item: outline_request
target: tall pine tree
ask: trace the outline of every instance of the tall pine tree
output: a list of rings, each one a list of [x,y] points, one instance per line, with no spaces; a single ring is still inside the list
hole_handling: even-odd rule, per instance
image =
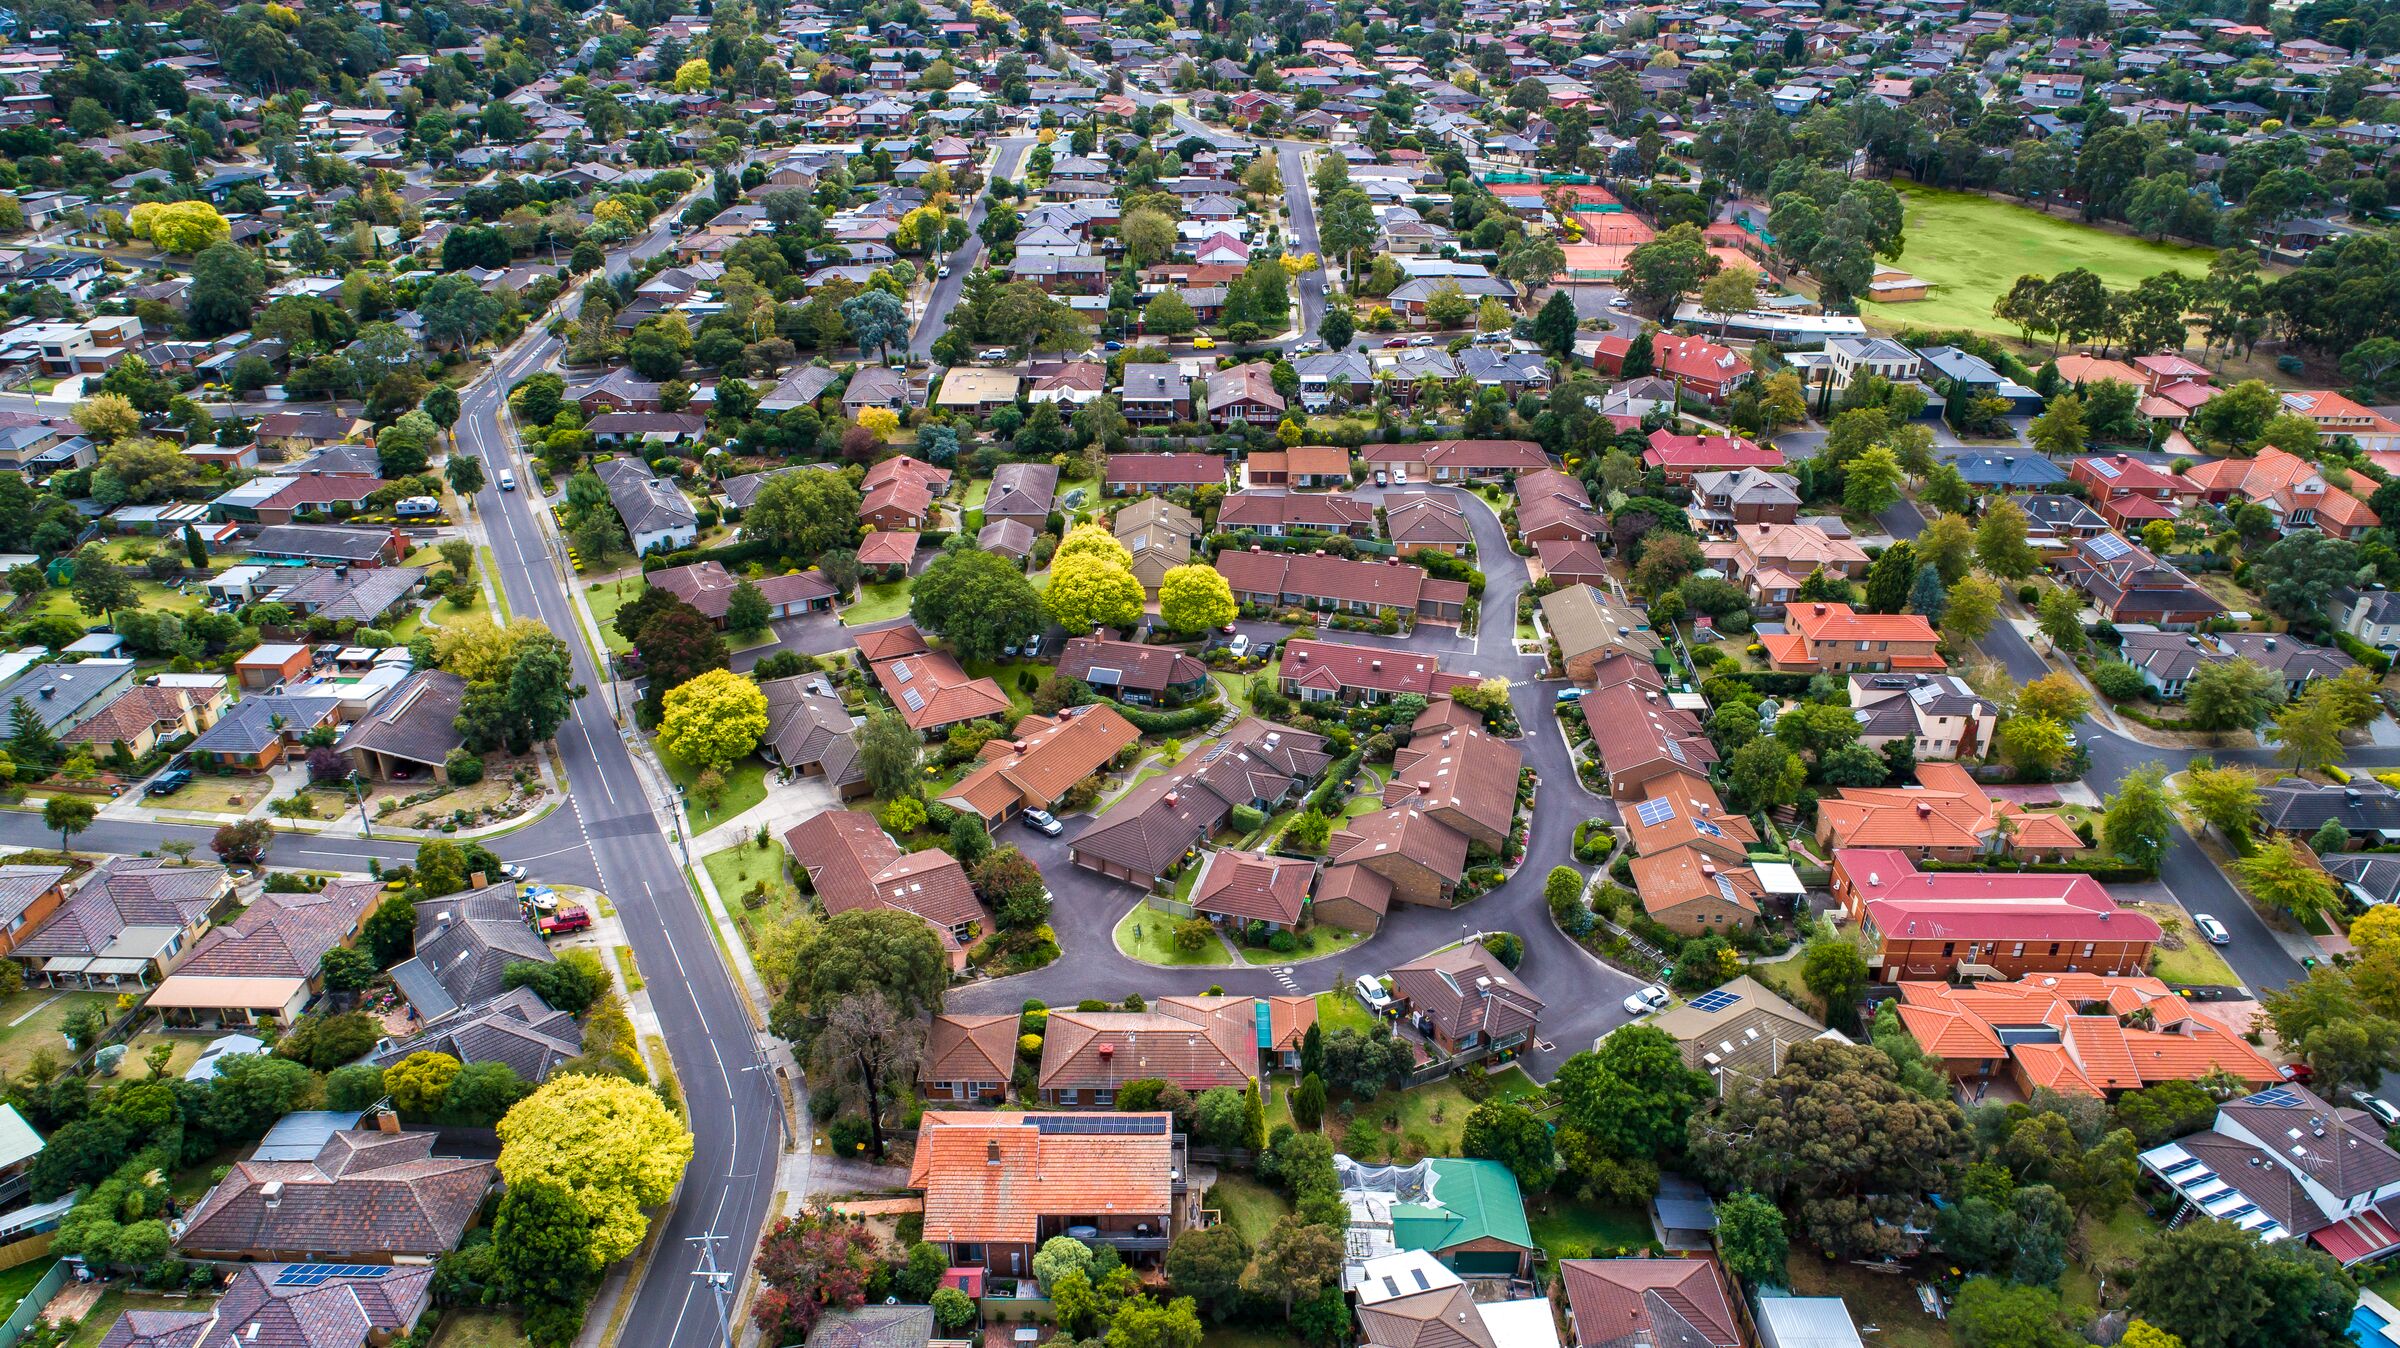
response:
[[[1898,613],[1907,602],[1916,579],[1918,567],[1912,544],[1902,539],[1888,546],[1871,564],[1865,579],[1865,603],[1868,611],[1876,613]]]

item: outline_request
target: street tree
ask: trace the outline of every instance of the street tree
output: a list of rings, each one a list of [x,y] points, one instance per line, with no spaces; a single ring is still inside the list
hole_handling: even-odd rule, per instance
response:
[[[1215,568],[1203,565],[1187,565],[1170,568],[1162,577],[1159,593],[1161,619],[1169,629],[1180,632],[1207,632],[1234,621],[1238,611],[1229,584]]]
[[[2183,772],[2178,797],[2205,822],[2217,828],[2236,844],[2248,837],[2257,820],[2263,799],[2256,776],[2246,768],[2195,763]]]
[[[2154,761],[2128,772],[2119,782],[2118,790],[2108,798],[2100,832],[2101,842],[2128,865],[2143,871],[2155,871],[2170,839],[2175,824],[2170,795],[2165,786],[2165,768]]]
[[[2256,725],[2280,699],[2284,687],[2279,676],[2246,657],[2234,660],[2205,662],[2186,680],[2184,697],[2187,721],[2196,730],[2248,729]]]
[[[649,1226],[644,1210],[666,1202],[693,1154],[693,1136],[651,1090],[622,1078],[578,1074],[553,1076],[498,1123],[500,1177],[512,1188],[525,1183],[548,1183],[564,1190],[589,1221],[591,1258],[601,1267],[632,1254]]]
[[[658,731],[661,750],[695,770],[724,770],[756,750],[768,727],[766,698],[749,676],[715,668],[670,690],[663,699],[664,718]]]
[[[1992,575],[2014,580],[2030,576],[2039,564],[2039,558],[2029,543],[2027,535],[2028,519],[2023,510],[2012,500],[2003,497],[1988,508],[1975,530],[1975,555],[1977,563]]]
[[[2331,876],[2306,852],[2304,844],[2292,837],[2279,835],[2259,844],[2249,855],[2235,860],[2234,871],[2260,900],[2288,912],[2305,924],[2338,910],[2343,902],[2341,890]]]

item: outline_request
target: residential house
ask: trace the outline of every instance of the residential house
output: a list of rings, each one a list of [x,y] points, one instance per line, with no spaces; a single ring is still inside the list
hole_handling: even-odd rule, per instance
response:
[[[1024,809],[1050,809],[1078,783],[1086,780],[1140,740],[1140,732],[1108,703],[1096,703],[1061,709],[1055,716],[1029,716],[1019,722],[1009,737],[988,740],[980,752],[978,764],[939,800],[960,811],[971,811],[992,829]]]
[[[505,971],[513,964],[555,962],[544,937],[534,927],[513,883],[499,883],[417,902],[413,956],[390,970],[393,981],[421,1025],[439,1025],[459,1013],[482,1007],[505,992]]]
[[[1581,705],[1608,782],[1609,795],[1620,802],[1637,802],[1653,794],[1651,784],[1673,773],[1703,779],[1717,758],[1715,747],[1694,712],[1675,707],[1662,692],[1663,682],[1654,666],[1621,659],[1601,666],[1608,678],[1582,699]]]
[[[1253,452],[1243,462],[1240,481],[1248,487],[1290,488],[1336,488],[1348,485],[1350,478],[1350,455],[1343,447],[1301,445],[1285,450]]]
[[[1827,368],[1831,371],[1833,389],[1844,391],[1862,375],[1873,375],[1894,383],[1914,382],[1922,371],[1922,359],[1900,342],[1876,336],[1835,335],[1827,338],[1824,347]]]
[[[1261,923],[1269,931],[1295,930],[1306,920],[1319,865],[1313,860],[1246,851],[1213,850],[1202,858],[1189,901],[1198,915],[1237,930]]]
[[[1299,533],[1343,534],[1358,539],[1372,539],[1378,531],[1374,505],[1360,498],[1339,492],[1237,491],[1223,498],[1217,518],[1217,529],[1231,533],[1252,533],[1270,537],[1281,537]]]
[[[1581,481],[1551,468],[1520,475],[1515,483],[1518,500],[1516,525],[1520,539],[1527,544],[1570,541],[1595,541],[1605,530],[1605,522],[1595,509]]]
[[[1200,659],[1180,647],[1146,645],[1094,636],[1070,638],[1059,654],[1057,669],[1059,676],[1078,680],[1104,695],[1138,705],[1186,702],[1210,694],[1209,669]]]
[[[321,987],[323,953],[353,940],[384,891],[379,880],[334,879],[315,892],[263,892],[229,925],[211,928],[198,939],[187,958],[153,990],[146,1005],[162,1012],[168,1026],[208,1028],[290,1024]]]
[[[844,799],[865,793],[869,788],[859,764],[855,731],[857,723],[824,674],[809,674],[760,682],[760,691],[766,696],[768,726],[759,751],[771,763],[804,777],[821,777]]]
[[[269,413],[260,419],[254,432],[256,442],[263,447],[282,451],[286,454],[305,453],[326,446],[350,442],[364,436],[369,428],[368,423],[355,415],[338,411],[284,408]]]
[[[238,1161],[183,1220],[175,1236],[178,1251],[184,1258],[233,1261],[288,1260],[351,1265],[425,1263],[455,1248],[498,1178],[492,1161],[436,1156],[437,1133],[394,1129],[335,1132],[312,1161]]]
[[[1816,526],[1798,523],[1782,524],[1763,522],[1736,527],[1727,537],[1704,544],[1703,551],[1711,565],[1745,588],[1757,603],[1789,605],[1813,573],[1821,572],[1832,579],[1857,580],[1865,575],[1870,559],[1864,550],[1846,538],[1835,539]]]
[[[2056,812],[2031,810],[2014,801],[1993,799],[1966,769],[1956,763],[1927,761],[1917,764],[1915,787],[1846,788],[1820,801],[1817,838],[1826,849],[1871,848],[1902,852],[1913,860],[1961,862],[2002,855],[2029,862],[2061,861],[2090,850],[2067,817]]]
[[[1347,1213],[1345,1283],[1354,1282],[1364,1306],[1381,1288],[1371,1290],[1367,1269],[1421,1260],[1429,1288],[1442,1276],[1505,1281],[1526,1278],[1542,1256],[1526,1220],[1521,1189],[1512,1171],[1501,1162],[1477,1158],[1429,1157],[1407,1166],[1369,1165],[1337,1152],[1333,1166]],[[1471,1338],[1481,1317],[1473,1317],[1454,1327]],[[1421,1345],[1460,1343],[1448,1335],[1412,1341]],[[1409,1291],[1418,1283],[1413,1273],[1392,1290]],[[1539,1303],[1545,1325],[1551,1318],[1547,1301]],[[1512,1335],[1500,1342],[1516,1345],[1529,1342]]]
[[[127,1310],[99,1343],[106,1348],[216,1348],[220,1345],[288,1345],[292,1348],[364,1348],[407,1338],[430,1307],[434,1269],[359,1265],[336,1268],[306,1264],[265,1264],[241,1267],[213,1306],[200,1310]]]
[[[2069,470],[2069,479],[2085,486],[2092,505],[2113,528],[2135,534],[2150,520],[2173,520],[2182,509],[2201,500],[2208,490],[2193,478],[2121,453],[2107,456],[2089,456],[2075,460]]]
[[[962,722],[1005,715],[1011,707],[1005,694],[990,678],[970,678],[949,653],[929,647],[913,624],[860,634],[858,645],[881,689],[907,723],[921,734],[930,735]]]
[[[858,909],[894,909],[914,914],[932,927],[945,948],[953,970],[963,969],[969,948],[980,932],[992,931],[992,923],[957,859],[938,849],[905,854],[870,814],[849,810],[827,810],[785,831],[784,842],[828,916]]]
[[[1542,628],[1557,645],[1563,673],[1574,684],[1591,685],[1603,665],[1623,658],[1645,665],[1653,664],[1663,643],[1650,628],[1646,616],[1619,603],[1608,594],[1587,584],[1570,584],[1541,597],[1537,605]]]
[[[2019,504],[2027,516],[2028,538],[2037,547],[2069,548],[2078,540],[2091,538],[2110,531],[2106,521],[2079,497],[2060,494],[2038,493],[2024,497]]]
[[[493,1062],[505,1064],[525,1082],[542,1082],[557,1065],[583,1055],[583,1029],[572,1014],[549,1007],[530,986],[508,990],[448,1017],[424,1032],[380,1046],[369,1061],[387,1068],[419,1052],[443,1053],[465,1064]]]
[[[401,566],[354,570],[346,565],[306,568],[287,578],[276,599],[297,614],[374,626],[390,618],[396,609],[410,598],[427,574],[423,568]]]
[[[449,782],[448,755],[463,748],[464,738],[456,727],[466,691],[465,680],[444,670],[431,669],[413,672],[367,716],[348,725],[335,747],[362,777],[375,781],[407,780],[422,774],[427,780]]]
[[[1133,1262],[1155,1264],[1174,1237],[1198,1219],[1198,1194],[1187,1191],[1184,1140],[1173,1132],[1173,1115],[1161,1112],[1100,1115],[1052,1112],[928,1111],[923,1118],[907,1186],[923,1193],[923,1239],[941,1248],[949,1267],[980,1267],[993,1275],[1030,1277],[1033,1256],[1043,1242],[1077,1227],[1086,1243],[1107,1243]]]
[[[1758,920],[1765,889],[1753,869],[1744,862],[1721,860],[1711,848],[1688,844],[1639,855],[1629,863],[1635,887],[1651,920],[1686,937],[1745,930]],[[1730,837],[1740,816],[1691,819],[1691,827]],[[1675,803],[1670,795],[1653,795],[1636,808],[1658,810]]]
[[[1748,360],[1730,348],[1698,335],[1680,336],[1664,331],[1653,334],[1653,374],[1674,384],[1681,392],[1713,404],[1721,404],[1735,391],[1750,381],[1754,370]],[[1622,374],[1631,339],[1613,332],[1600,338],[1594,357],[1594,369],[1601,374],[1613,378]]]
[[[943,376],[935,404],[937,408],[983,416],[1001,407],[1016,404],[1023,382],[1022,377],[1013,371],[961,367],[952,369]]]
[[[605,448],[639,445],[673,446],[696,442],[707,428],[707,417],[701,412],[605,412],[591,418],[584,427],[595,445]]]
[[[1521,440],[1456,440],[1425,443],[1382,443],[1365,446],[1360,450],[1370,469],[1407,467],[1417,471],[1418,478],[1426,482],[1457,484],[1486,481],[1507,481],[1520,474],[1536,472],[1552,466],[1547,455],[1536,442]]]
[[[1542,542],[1534,545],[1536,562],[1540,568],[1540,576],[1565,587],[1584,586],[1605,587],[1609,582],[1609,574],[1597,543],[1582,541]]]
[[[225,703],[223,692],[181,687],[144,685],[128,688],[60,738],[63,744],[90,746],[95,754],[114,754],[121,745],[123,752],[138,759],[163,743],[197,735],[214,724]]]
[[[1782,632],[1761,631],[1758,637],[1775,669],[1790,672],[1849,674],[1858,671],[1940,671],[1947,667],[1937,651],[1939,636],[1928,621],[1916,614],[1859,614],[1847,604],[1836,602],[1786,603]]]
[[[1300,606],[1368,615],[1389,614],[1453,625],[1462,622],[1469,591],[1466,582],[1432,579],[1419,567],[1394,560],[1380,562],[1340,558],[1327,555],[1269,552],[1255,547],[1249,550],[1226,550],[1218,555],[1215,566],[1228,582],[1238,602],[1269,608]]]
[[[1166,996],[1153,999],[1144,1012],[1055,1010],[1046,1029],[1036,1083],[1041,1103],[1054,1107],[1114,1107],[1116,1090],[1131,1080],[1162,1079],[1195,1095],[1216,1087],[1242,1088],[1261,1074],[1257,1000],[1246,996]]]
[[[1965,454],[1950,460],[1967,486],[1982,495],[2040,491],[2069,479],[2069,474],[2047,455],[2032,452],[2020,454]]]
[[[45,924],[59,912],[66,899],[66,881],[71,873],[64,866],[0,865],[0,952],[29,965],[28,973],[39,980],[46,965],[30,963],[43,953],[41,938]]]
[[[2333,390],[2283,391],[2280,395],[2284,412],[2306,418],[2316,424],[2321,434],[2328,440],[2347,435],[2363,450],[2371,454],[2400,450],[2400,423]]]
[[[1796,478],[1755,467],[1690,473],[1693,506],[1691,514],[1709,533],[1724,534],[1755,524],[1790,524],[1797,520],[1800,502]]]
[[[1728,1281],[1713,1256],[1689,1258],[1655,1257],[1562,1260],[1558,1269],[1568,1305],[1568,1323],[1574,1348],[1647,1348],[1671,1343],[1683,1348],[1746,1348],[1747,1342]]]
[[[1514,814],[1523,754],[1513,745],[1483,729],[1477,716],[1442,696],[1434,697],[1412,725],[1410,739],[1396,753],[1383,797],[1388,807],[1416,810],[1455,830],[1475,845],[1497,855],[1507,839]]]
[[[1476,680],[1473,676],[1442,673],[1437,657],[1295,636],[1285,643],[1279,677],[1280,691],[1303,702],[1378,702],[1408,694],[1434,698]]]
[[[723,629],[733,593],[745,582],[755,587],[766,602],[770,621],[807,613],[831,611],[838,594],[822,572],[811,570],[765,575],[752,579],[734,576],[722,563],[712,559],[682,566],[662,568],[648,574],[649,586],[672,593]]]
[[[405,532],[395,528],[373,528],[314,525],[270,525],[259,530],[246,547],[253,559],[302,561],[322,565],[346,565],[363,568],[398,565],[412,548]]]
[[[606,488],[637,555],[645,555],[655,550],[673,551],[695,545],[698,535],[697,512],[676,485],[653,475],[645,464],[635,459],[614,457],[596,462],[594,469]]]
[[[314,653],[308,646],[294,643],[264,643],[237,658],[234,667],[235,677],[241,688],[252,691],[272,688],[304,678],[314,666]]]
[[[367,499],[387,485],[382,479],[315,473],[300,475],[270,475],[251,479],[218,495],[209,502],[210,517],[219,521],[271,525],[291,523],[295,518],[354,513],[365,509]]]
[[[2351,838],[2371,847],[2400,841],[2400,792],[2363,773],[2342,784],[2321,784],[2287,776],[2260,788],[2259,818],[2266,829],[2300,838],[2311,837],[2329,821],[2338,821]]]
[[[1738,1086],[1765,1081],[1781,1070],[1793,1046],[1818,1039],[1844,1040],[1754,978],[1744,974],[1689,1002],[1667,1009],[1648,1023],[1675,1041],[1687,1069],[1708,1073],[1720,1094]]]
[[[2062,579],[2089,598],[2104,620],[2120,626],[2143,624],[2172,631],[2190,630],[2226,612],[2223,605],[2178,568],[2113,532],[2079,540],[2073,551],[2055,564]]]
[[[1280,423],[1285,414],[1286,401],[1274,386],[1268,362],[1252,361],[1211,372],[1205,379],[1205,406],[1209,423],[1220,428],[1235,425],[1271,427]],[[1112,485],[1116,478],[1114,459],[1125,456],[1113,456],[1110,473]]]
[[[2332,619],[2341,629],[2368,646],[2388,655],[2400,651],[2400,595],[2376,583],[2365,589],[2346,588],[2337,593],[2329,608]]]
[[[1868,960],[1878,982],[1963,978],[2008,978],[2062,972],[2143,975],[2161,934],[2158,924],[2140,910],[2120,909],[2099,882],[2081,873],[2001,872],[1919,872],[1906,854],[1890,849],[1858,848],[1835,851],[1832,892],[1876,950]]]
[[[1999,708],[1956,676],[1947,674],[1905,673],[1853,673],[1848,680],[1849,704],[1860,721],[1860,742],[1880,751],[1893,741],[1907,739],[1917,762],[1982,758],[1990,750],[1999,720]]]
[[[2287,634],[2233,632],[2205,635],[2191,633],[2125,631],[2120,657],[2139,671],[2155,696],[2162,700],[2180,699],[2193,675],[2207,665],[2246,660],[2276,675],[2286,698],[2297,698],[2312,679],[2339,677],[2357,664],[2351,657],[2335,649],[2318,646]]]
[[[892,531],[925,529],[935,503],[948,489],[952,473],[911,457],[897,456],[880,461],[868,469],[860,483],[861,501],[860,518],[872,529]]]
[[[2252,457],[2219,459],[2194,467],[2186,476],[2201,487],[2205,500],[2222,504],[2238,499],[2263,506],[2273,515],[2279,532],[2313,527],[2334,538],[2352,538],[2381,522],[2373,511],[2351,493],[2329,483],[2316,465],[2269,444]]]
[[[1462,508],[1448,497],[1425,492],[1398,491],[1383,498],[1386,528],[1391,541],[1403,556],[1429,550],[1454,558],[1472,550],[1475,536]]]
[[[1224,484],[1227,476],[1226,460],[1223,455],[1194,453],[1110,454],[1104,474],[1104,491],[1108,496],[1167,492],[1175,489]]]
[[[239,772],[264,772],[302,749],[304,738],[318,730],[339,725],[344,700],[337,695],[293,694],[276,687],[233,704],[188,747],[195,762],[202,767],[224,766]]]
[[[1069,856],[1076,865],[1145,887],[1176,870],[1240,805],[1271,813],[1304,792],[1331,760],[1322,737],[1247,717],[1235,723],[1216,743],[1192,753],[1165,772],[1138,785],[1071,840]]]
[[[1016,1013],[985,1015],[945,1013],[934,1016],[928,1030],[918,1078],[921,1098],[934,1103],[1000,1103],[1005,1101],[1017,1059],[1019,1017]]]
[[[983,513],[986,524],[1012,519],[1021,522],[1038,534],[1043,530],[1055,506],[1059,473],[1057,466],[1046,462],[1001,464],[994,470]]]
[[[2387,1145],[2384,1125],[2362,1110],[2332,1104],[2297,1082],[2274,1082],[2258,1093],[2221,1104],[2209,1128],[2144,1151],[2139,1158],[2143,1171],[2167,1190],[2179,1214],[2216,1215],[2262,1243],[2301,1238],[2347,1268],[2385,1259],[2400,1248],[2400,1154]]]
[[[1155,595],[1168,571],[1190,563],[1200,527],[1189,511],[1160,497],[1148,497],[1118,512],[1113,525],[1115,539],[1127,549],[1131,557],[1131,570],[1149,595]]]
[[[1119,396],[1121,408],[1128,421],[1138,424],[1179,423],[1193,420],[1190,381],[1180,366],[1170,363],[1141,364],[1129,363],[1123,368]]]
[[[2156,978],[2072,973],[1955,986],[1944,982],[1902,982],[1898,1007],[1899,1020],[1932,1061],[1972,1092],[1999,1078],[2025,1098],[2042,1089],[2065,1095],[2105,1098],[2169,1081],[2197,1082],[2221,1072],[2255,1090],[2281,1083],[2281,1069],[2232,1030],[2198,1013],[2201,1009]]]
[[[1484,1057],[1507,1053],[1531,1039],[1546,1004],[1478,942],[1469,941],[1394,967],[1388,971],[1392,994],[1404,1020],[1441,1055]]]
[[[1744,438],[1715,435],[1677,435],[1662,428],[1651,433],[1643,457],[1644,466],[1662,471],[1669,485],[1691,485],[1698,476],[1752,469],[1770,473],[1783,468],[1787,461],[1780,450],[1760,446]]]
[[[53,735],[63,736],[99,714],[132,686],[136,665],[131,658],[93,658],[74,663],[36,664],[0,686],[0,708],[14,708],[21,700]]]

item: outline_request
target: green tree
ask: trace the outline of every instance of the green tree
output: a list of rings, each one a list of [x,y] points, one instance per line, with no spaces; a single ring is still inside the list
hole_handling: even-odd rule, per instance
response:
[[[2178,797],[2205,822],[2215,826],[2230,839],[2247,838],[2258,817],[2262,797],[2256,776],[2245,768],[2195,763],[2184,770]]]
[[[52,796],[45,801],[42,812],[44,827],[59,834],[61,851],[67,851],[73,836],[87,830],[96,818],[97,808],[90,800],[62,794]]]
[[[2136,869],[2154,871],[2172,835],[2174,820],[2163,766],[2154,762],[2135,769],[2120,780],[2117,792],[2108,798],[2100,838],[2108,850]]]
[[[2235,861],[2233,869],[2259,899],[2306,922],[2338,910],[2343,902],[2341,891],[2332,878],[2305,851],[2302,843],[2288,836],[2277,836],[2259,845],[2251,854]]]
[[[1844,508],[1852,513],[1872,517],[1891,507],[1899,499],[1902,471],[1896,455],[1888,447],[1873,446],[1852,460],[1844,472]]]
[[[69,587],[79,609],[89,615],[101,617],[139,604],[139,594],[134,579],[112,559],[102,545],[93,542],[75,556],[75,572]]]
[[[1238,611],[1229,585],[1215,568],[1203,565],[1187,565],[1170,568],[1163,576],[1159,589],[1160,619],[1172,630],[1180,632],[1206,632],[1233,621]]]
[[[1855,1008],[1866,992],[1870,972],[1863,954],[1854,942],[1835,936],[1821,936],[1810,941],[1804,949],[1802,959],[1802,978],[1805,986],[1820,999],[1828,1019],[1838,1024],[1856,1024]]]
[[[2067,587],[2054,585],[2045,589],[2038,602],[2037,611],[2039,630],[2050,639],[2056,649],[2071,653],[2083,649],[2086,641],[2081,619],[2081,600]]]
[[[1978,576],[1969,576],[1955,583],[1948,591],[1944,617],[1944,632],[1956,649],[1970,646],[1989,632],[1998,617],[2001,592],[1992,582]]]
[[[1772,739],[1761,739],[1745,745],[1735,752],[1728,764],[1727,783],[1745,809],[1768,810],[1797,802],[1806,784],[1806,765],[1800,757]]]
[[[2276,1348],[2280,1345],[2341,1343],[2357,1296],[2356,1285],[2331,1257],[2299,1240],[2264,1244],[2230,1223],[2203,1218],[2153,1238],[2141,1249],[2127,1306],[2145,1322],[2179,1338],[2190,1348]]]
[[[896,712],[878,709],[870,712],[859,736],[859,760],[862,773],[879,800],[895,800],[915,786],[922,740]]]
[[[1522,1188],[1534,1194],[1547,1191],[1557,1176],[1557,1156],[1549,1129],[1527,1109],[1513,1101],[1488,1100],[1474,1107],[1466,1119],[1460,1148],[1465,1156],[1498,1161],[1509,1168]]]
[[[2028,435],[2034,446],[2046,454],[2063,456],[2076,454],[2085,450],[2088,434],[2085,423],[2083,401],[2078,395],[2069,392],[2059,394],[2050,401],[2044,412],[2034,418],[2028,427]]]
[[[2028,520],[2023,510],[2011,500],[2004,498],[1988,507],[1975,532],[1975,555],[1978,565],[1994,576],[2015,580],[2032,574],[2039,564],[2039,557],[2029,543],[2027,535]]]
[[[917,577],[911,589],[910,615],[918,626],[947,640],[961,660],[996,660],[1006,646],[1019,644],[1039,629],[1043,621],[1042,597],[1014,564],[995,554],[970,549],[942,554]]]
[[[1865,580],[1865,606],[1867,611],[1877,613],[1900,613],[1905,607],[1917,579],[1918,563],[1913,546],[1902,539],[1890,545],[1870,563]]]
[[[2283,687],[2278,676],[2247,658],[2224,661],[2206,661],[2185,681],[2184,696],[2188,721],[2195,730],[2247,729],[2256,725],[2279,699]]]
[[[1757,1193],[1742,1191],[1717,1204],[1717,1240],[1727,1270],[1753,1288],[1787,1286],[1788,1241],[1782,1212],[1771,1202]]]
[[[2287,703],[2276,712],[2271,733],[2278,746],[2278,756],[2296,771],[2308,772],[2338,761],[2343,755],[2342,733],[2346,727],[2342,709],[2331,699],[2306,694]]]

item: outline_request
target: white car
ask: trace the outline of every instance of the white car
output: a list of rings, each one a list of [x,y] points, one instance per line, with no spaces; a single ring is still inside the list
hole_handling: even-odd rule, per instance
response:
[[[1424,348],[1434,346],[1435,338],[1430,335],[1419,335],[1411,340],[1410,344],[1412,348]]]
[[[1626,997],[1621,1005],[1626,1012],[1637,1017],[1654,1013],[1664,1008],[1671,999],[1667,990],[1662,985],[1652,984]]]
[[[950,265],[945,263],[939,266],[937,270],[937,278],[945,278],[950,275],[951,269]]]
[[[2193,914],[2194,925],[2206,940],[2212,944],[2222,946],[2230,944],[2230,933],[2223,923],[2211,915],[2204,913]]]
[[[978,353],[977,359],[989,363],[1005,362],[1009,357],[1008,350],[1000,348],[992,348]]]
[[[499,473],[498,480],[499,486],[502,491],[514,491],[518,485],[513,470],[504,469]]]
[[[1046,811],[1038,809],[1027,809],[1021,816],[1027,824],[1048,836],[1058,836],[1063,827],[1057,819]]]
[[[1608,302],[1608,306],[1615,309],[1623,309],[1628,306],[1628,302],[1623,296],[1611,297]]]
[[[525,867],[516,863],[503,863],[500,869],[504,877],[508,880],[515,883],[523,883],[527,879],[528,873]]]
[[[1393,999],[1376,976],[1363,974],[1354,979],[1353,989],[1360,1001],[1370,1010],[1380,1013],[1392,1005]]]
[[[1227,644],[1230,655],[1237,659],[1244,657],[1248,652],[1250,645],[1250,638],[1245,634],[1238,634]]]
[[[2361,1091],[2351,1093],[2349,1097],[2351,1102],[2371,1115],[2387,1128],[2400,1127],[2400,1108],[2376,1096]]]

